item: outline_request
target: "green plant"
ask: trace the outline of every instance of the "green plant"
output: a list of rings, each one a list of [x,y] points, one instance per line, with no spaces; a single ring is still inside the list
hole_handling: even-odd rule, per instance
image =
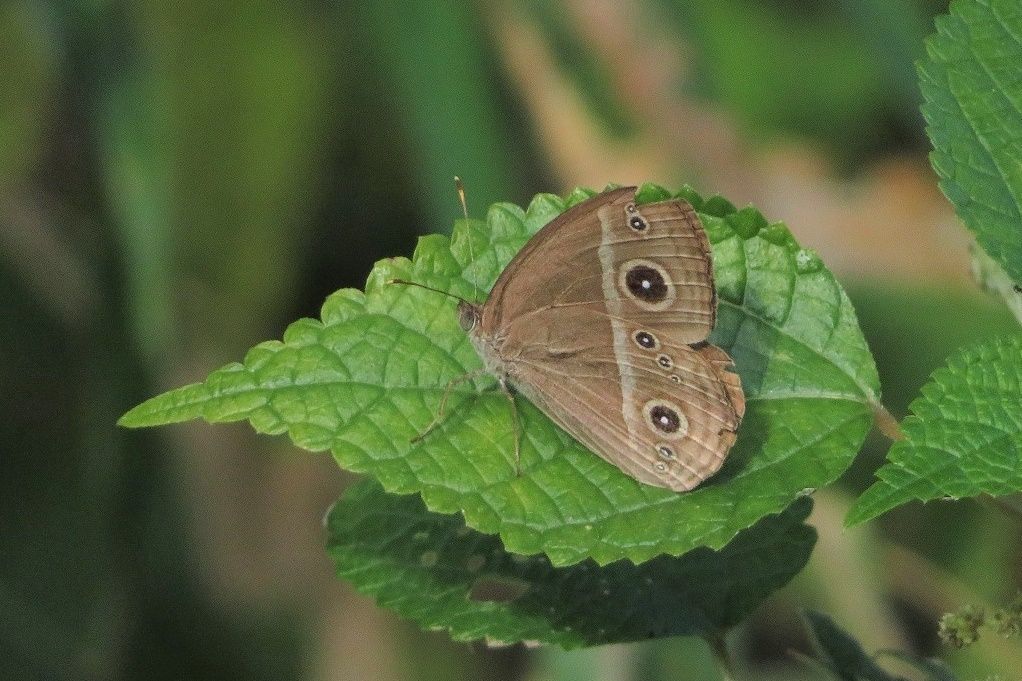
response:
[[[331,452],[342,467],[374,478],[353,486],[329,515],[330,551],[339,572],[362,591],[424,627],[446,629],[456,640],[539,641],[570,647],[678,634],[703,635],[729,668],[722,634],[801,569],[816,538],[804,521],[812,490],[831,484],[851,465],[874,421],[894,442],[873,486],[855,502],[846,523],[859,524],[912,500],[1012,495],[1022,488],[1022,338],[998,338],[962,350],[934,374],[899,428],[881,404],[878,373],[847,295],[814,253],[800,247],[783,223],[771,223],[752,207],[738,210],[721,196],[705,199],[686,187],[679,192],[699,211],[712,243],[721,313],[712,340],[734,356],[749,401],[736,450],[714,482],[684,496],[642,486],[581,448],[535,409],[525,405],[520,477],[513,459],[514,430],[506,404],[489,377],[457,389],[444,424],[424,440],[412,441],[431,421],[449,380],[479,366],[449,300],[422,290],[388,285],[393,278],[411,279],[467,298],[487,290],[513,255],[544,223],[593,192],[579,189],[564,199],[541,193],[526,208],[496,203],[482,220],[460,220],[451,237],[423,237],[413,258],[378,262],[363,292],[345,288],[329,297],[319,318],[292,323],[281,341],[267,342],[198,383],[155,397],[125,414],[120,423],[137,428],[198,418],[213,422],[247,420],[261,433],[286,434],[302,449]],[[1007,0],[961,0],[940,21],[919,71],[940,186],[978,242],[977,267],[985,283],[1016,305],[1022,273],[1022,93],[1017,74],[1022,58],[1022,8]],[[893,679],[824,616],[809,616],[823,666],[839,678]],[[650,183],[640,189],[639,202],[661,200],[673,193]],[[953,678],[940,664],[913,660],[929,678]]]

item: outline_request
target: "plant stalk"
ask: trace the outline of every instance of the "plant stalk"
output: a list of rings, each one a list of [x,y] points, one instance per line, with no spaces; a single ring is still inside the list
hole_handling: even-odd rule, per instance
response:
[[[880,402],[873,404],[874,422],[878,430],[886,437],[894,442],[906,439],[897,420]]]
[[[720,669],[723,681],[735,681],[734,665],[726,644],[723,633],[718,630],[705,637],[712,651]]]

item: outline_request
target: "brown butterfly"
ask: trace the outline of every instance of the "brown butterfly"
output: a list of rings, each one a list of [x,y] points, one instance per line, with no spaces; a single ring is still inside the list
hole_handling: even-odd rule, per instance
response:
[[[717,304],[708,238],[693,208],[681,198],[636,206],[634,186],[602,192],[570,209],[539,230],[502,271],[486,301],[481,305],[462,300],[458,306],[459,320],[488,371],[506,388],[511,385],[583,445],[640,482],[679,491],[691,490],[719,470],[733,442],[746,405],[741,385],[727,353],[706,341],[715,322]]]

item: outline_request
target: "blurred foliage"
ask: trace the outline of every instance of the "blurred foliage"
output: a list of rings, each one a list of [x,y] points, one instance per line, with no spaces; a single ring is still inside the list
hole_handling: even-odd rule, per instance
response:
[[[825,143],[839,162],[853,164],[864,157],[902,147],[919,147],[923,142],[918,130],[917,91],[911,62],[922,53],[922,39],[936,4],[917,1],[890,3],[880,0],[814,0],[810,2],[739,0],[724,3],[711,0],[660,0],[681,35],[692,41],[697,63],[696,91],[720,101],[728,111],[737,114],[750,136],[768,139],[790,134],[809,135]]]
[[[472,215],[496,200],[516,201],[576,182],[557,176],[501,49],[521,36],[501,34],[490,3],[359,1],[120,3],[109,0],[5,0],[0,6],[0,382],[7,398],[0,407],[0,553],[0,676],[7,678],[324,678],[391,656],[399,659],[390,678],[520,678],[525,664],[530,678],[674,678],[680,668],[692,679],[720,678],[709,650],[699,641],[680,639],[569,654],[470,650],[405,627],[383,634],[345,610],[344,627],[358,631],[358,644],[336,669],[311,671],[330,635],[282,603],[226,607],[205,574],[210,560],[196,538],[197,514],[185,487],[189,462],[232,455],[217,444],[116,431],[116,415],[156,389],[190,380],[264,337],[277,337],[289,319],[315,314],[327,294],[343,286],[360,287],[375,260],[412,251],[414,235],[447,230],[459,212],[450,176],[464,176]],[[749,140],[765,147],[788,137],[822,149],[842,167],[862,169],[888,155],[925,149],[912,64],[941,2],[740,0],[647,0],[627,8],[645,20],[649,41],[684,47],[679,58],[660,63],[683,97],[694,93],[740,122]],[[900,415],[930,372],[956,347],[1012,326],[1010,315],[957,291],[878,281],[858,284],[851,294],[878,363],[888,405]],[[1005,585],[1022,580],[1017,525],[973,504],[898,509],[879,522],[861,560],[875,567],[889,542],[905,545],[959,581],[930,586],[954,599],[971,590],[1002,603]],[[628,141],[646,126],[623,93],[612,54],[594,45],[579,20],[579,4],[535,2],[526,6],[566,78],[610,134]],[[754,622],[738,633],[756,679],[798,678],[780,651],[803,643],[782,626],[785,602],[771,601],[766,626]],[[997,673],[998,649],[985,640],[954,658],[965,679]],[[916,602],[899,624],[922,641],[935,626],[929,612]],[[860,490],[883,453],[873,447],[845,480]],[[225,476],[216,481],[232,499],[247,497],[242,482]]]
[[[458,174],[471,186],[470,200],[477,211],[495,201],[528,196],[527,189],[538,186],[526,164],[537,159],[531,154],[525,127],[500,77],[500,66],[472,4],[455,0],[384,0],[358,3],[353,19],[361,30],[354,36],[362,49],[370,46],[382,82],[363,82],[367,88],[382,88],[389,92],[394,113],[406,136],[408,171],[420,179],[425,219],[419,222],[421,233],[447,232],[458,207],[452,191],[452,178]]]
[[[0,26],[4,27],[4,39],[0,41],[0,74],[4,74],[3,87],[0,91],[0,166],[0,190],[4,190],[23,179],[32,169],[32,164],[44,150],[43,139],[45,115],[56,97],[59,83],[59,47],[45,11],[29,2],[8,1],[0,5]]]
[[[843,681],[904,681],[904,677],[893,675],[878,663],[879,654],[869,655],[850,634],[842,629],[829,616],[808,610],[805,614],[806,625],[809,630],[816,658],[805,660],[811,664],[821,664],[834,678]],[[921,672],[928,681],[958,681],[943,662],[900,653],[886,657],[898,657]]]
[[[125,9],[125,31],[99,37],[98,49],[119,53],[117,59],[98,63],[98,76],[112,85],[95,92],[95,123],[101,135],[102,179],[130,267],[126,267],[131,318],[138,323],[139,343],[153,356],[177,341],[207,347],[214,319],[245,337],[259,330],[294,289],[297,252],[318,185],[337,79],[346,75],[330,68],[337,51],[327,39],[328,27],[302,5],[287,7],[271,0],[243,3],[209,3],[201,0],[170,3],[146,2]]]
[[[529,0],[526,4],[533,18],[541,28],[558,67],[572,83],[587,106],[611,136],[626,139],[635,134],[637,125],[618,93],[614,89],[609,71],[594,51],[587,48],[582,38],[572,25],[570,18],[562,5],[541,0]]]

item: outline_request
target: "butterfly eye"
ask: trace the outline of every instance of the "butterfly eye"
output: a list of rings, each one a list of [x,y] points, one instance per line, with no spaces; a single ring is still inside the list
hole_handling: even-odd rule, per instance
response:
[[[659,346],[659,342],[657,338],[649,332],[643,331],[638,331],[633,335],[633,339],[638,346],[644,349],[657,349]]]
[[[465,332],[469,332],[478,324],[480,313],[479,308],[462,300],[458,306],[459,324]]]

